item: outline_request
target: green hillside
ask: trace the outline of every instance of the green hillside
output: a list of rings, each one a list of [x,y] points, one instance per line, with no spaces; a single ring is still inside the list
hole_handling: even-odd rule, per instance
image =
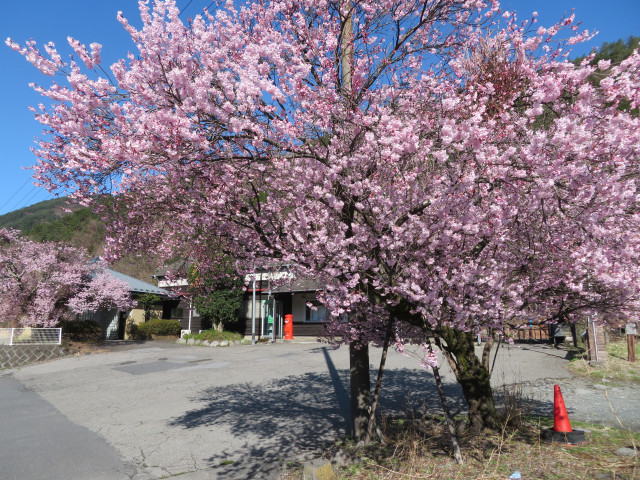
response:
[[[595,65],[601,60],[605,59],[611,61],[613,65],[617,65],[632,54],[633,50],[637,49],[640,41],[640,36],[629,36],[626,41],[621,39],[620,39],[615,42],[604,42],[590,64]],[[586,56],[582,56],[573,61],[577,63],[581,62]]]
[[[631,36],[625,41],[620,39],[615,42],[609,43],[607,42],[603,43],[598,52],[590,63],[596,66],[600,60],[609,60],[611,63],[611,67],[604,71],[598,70],[591,74],[589,78],[593,85],[599,87],[601,81],[610,74],[611,68],[618,65],[632,54],[639,46],[640,37],[636,36]],[[628,111],[632,114],[636,115],[640,115],[640,109],[637,108],[631,109],[631,103],[624,99],[619,102],[618,109]],[[578,64],[583,61],[585,56],[574,59],[574,63]]]
[[[89,208],[71,204],[65,196],[32,205],[0,216],[0,228],[11,228],[20,230],[22,234],[36,241],[48,241],[65,242],[86,248],[91,255],[99,255],[102,251],[105,234],[105,226],[98,216]]]
[[[61,197],[16,210],[0,216],[0,228],[10,228],[20,230],[22,234],[38,242],[48,241],[63,242],[86,249],[91,256],[98,256],[103,254],[106,230],[104,223],[98,215],[93,212],[91,208],[70,204],[66,197]],[[129,255],[112,266],[116,270],[144,281],[150,282],[150,275],[156,271],[158,263],[155,259],[144,256]]]
[[[66,215],[65,208],[74,210],[73,206],[68,205],[68,200],[65,196],[42,202],[10,212],[0,216],[0,228],[9,228],[21,230],[23,232],[28,232],[35,226],[42,223],[55,221]],[[76,205],[75,209],[79,208]]]

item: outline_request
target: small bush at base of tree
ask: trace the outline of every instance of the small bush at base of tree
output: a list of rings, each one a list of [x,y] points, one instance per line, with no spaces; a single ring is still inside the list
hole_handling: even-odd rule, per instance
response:
[[[214,329],[210,330],[207,330],[197,334],[191,334],[185,335],[185,339],[193,338],[194,340],[209,341],[221,341],[225,340],[230,342],[240,340],[242,340],[243,336],[237,333],[228,331],[221,331]]]

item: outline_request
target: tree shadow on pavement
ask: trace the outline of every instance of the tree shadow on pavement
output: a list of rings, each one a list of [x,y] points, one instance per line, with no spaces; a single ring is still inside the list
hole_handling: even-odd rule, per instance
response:
[[[224,445],[221,452],[209,457],[208,462],[222,478],[263,478],[285,459],[300,460],[316,456],[319,449],[325,448],[347,432],[349,423],[349,370],[337,369],[326,354],[327,372],[315,372],[274,380],[263,384],[245,383],[205,389],[191,400],[199,406],[170,420],[168,426],[188,429],[201,428],[222,430],[229,433],[228,445]],[[415,417],[425,414],[441,415],[442,410],[432,374],[423,370],[407,369],[386,370],[383,380],[380,405],[383,415],[391,417],[406,416]],[[450,408],[454,414],[466,412],[466,403],[457,383],[449,383],[444,385]],[[371,378],[374,383],[378,371],[371,371]]]
[[[270,463],[285,459],[300,459],[309,457],[347,433],[349,405],[349,372],[345,369],[336,369],[328,355],[326,355],[327,371],[310,373],[276,380],[261,384],[245,383],[205,389],[191,400],[199,406],[169,421],[169,426],[190,429],[200,428],[225,430],[233,440],[218,453],[207,460],[211,466],[217,466],[216,472],[226,471],[232,476],[264,474]],[[381,397],[381,409],[384,414],[398,416],[421,410],[440,411],[440,404],[431,373],[419,370],[400,369],[387,371],[384,376]],[[445,386],[453,411],[463,411],[465,402],[456,384]],[[377,372],[372,372],[373,381]]]

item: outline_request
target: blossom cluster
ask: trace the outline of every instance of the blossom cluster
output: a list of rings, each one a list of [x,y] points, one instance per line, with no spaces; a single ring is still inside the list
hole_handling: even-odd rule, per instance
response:
[[[0,318],[14,325],[52,327],[76,314],[96,311],[101,308],[111,308],[128,309],[135,305],[131,299],[128,285],[108,274],[102,264],[89,261],[85,252],[78,248],[52,242],[35,242],[22,237],[17,230],[0,229]]]
[[[497,1],[421,0],[337,2],[322,0],[256,2],[238,9],[232,3],[184,23],[173,0],[140,2],[142,26],[139,30],[120,17],[138,50],[110,67],[114,79],[84,71],[74,62],[63,64],[53,45],[42,54],[31,42],[24,47],[8,43],[44,72],[64,71],[67,83],[35,88],[52,103],[35,115],[50,133],[38,144],[36,178],[51,189],[66,189],[85,202],[104,192],[114,196],[108,247],[112,254],[145,250],[169,259],[185,252],[205,265],[212,245],[223,242],[242,270],[276,257],[327,284],[320,297],[333,313],[329,333],[348,341],[356,337],[380,341],[388,317],[423,329],[444,326],[470,331],[519,323],[533,316],[542,321],[596,311],[615,322],[637,311],[640,281],[637,177],[640,148],[640,118],[633,112],[640,105],[640,56],[637,52],[618,65],[575,65],[566,59],[566,46],[590,37],[590,32],[579,31],[572,17],[533,31],[532,22],[519,22],[514,12],[502,12]],[[100,64],[99,47],[88,50],[72,41],[72,47],[88,69]],[[598,87],[589,81],[596,68],[610,68]],[[349,22],[353,38],[342,37]]]

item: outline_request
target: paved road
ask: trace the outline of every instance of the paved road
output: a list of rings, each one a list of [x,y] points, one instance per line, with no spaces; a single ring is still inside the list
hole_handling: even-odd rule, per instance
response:
[[[79,479],[103,479],[122,478],[135,471],[135,466],[128,466],[119,453],[101,437],[83,426],[78,425],[69,420],[54,407],[37,394],[25,389],[14,377],[8,376],[0,379],[0,404],[2,408],[1,420],[0,479],[12,480],[54,478],[47,476],[54,472],[55,478]]]
[[[0,373],[0,478],[77,480],[161,479],[179,475],[181,480],[271,478],[277,474],[283,459],[306,459],[346,431],[348,400],[348,351],[344,348],[335,350],[317,343],[301,343],[214,348],[185,346],[159,342],[115,347],[108,353],[68,358]],[[502,349],[495,365],[494,384],[520,383],[533,411],[552,413],[553,384],[560,383],[571,419],[597,420],[612,423],[616,421],[602,389],[577,382],[566,370],[565,352],[544,346]],[[392,354],[389,358],[381,408],[388,413],[404,413],[408,407],[440,411],[431,375],[420,368],[415,357]],[[619,415],[631,417],[631,427],[639,431],[638,417],[640,388],[609,390],[609,401]],[[452,409],[462,411],[465,405],[451,373],[445,370],[443,375]],[[600,412],[581,410],[587,398],[591,405],[600,404]],[[371,363],[376,364],[379,351],[372,351]]]

